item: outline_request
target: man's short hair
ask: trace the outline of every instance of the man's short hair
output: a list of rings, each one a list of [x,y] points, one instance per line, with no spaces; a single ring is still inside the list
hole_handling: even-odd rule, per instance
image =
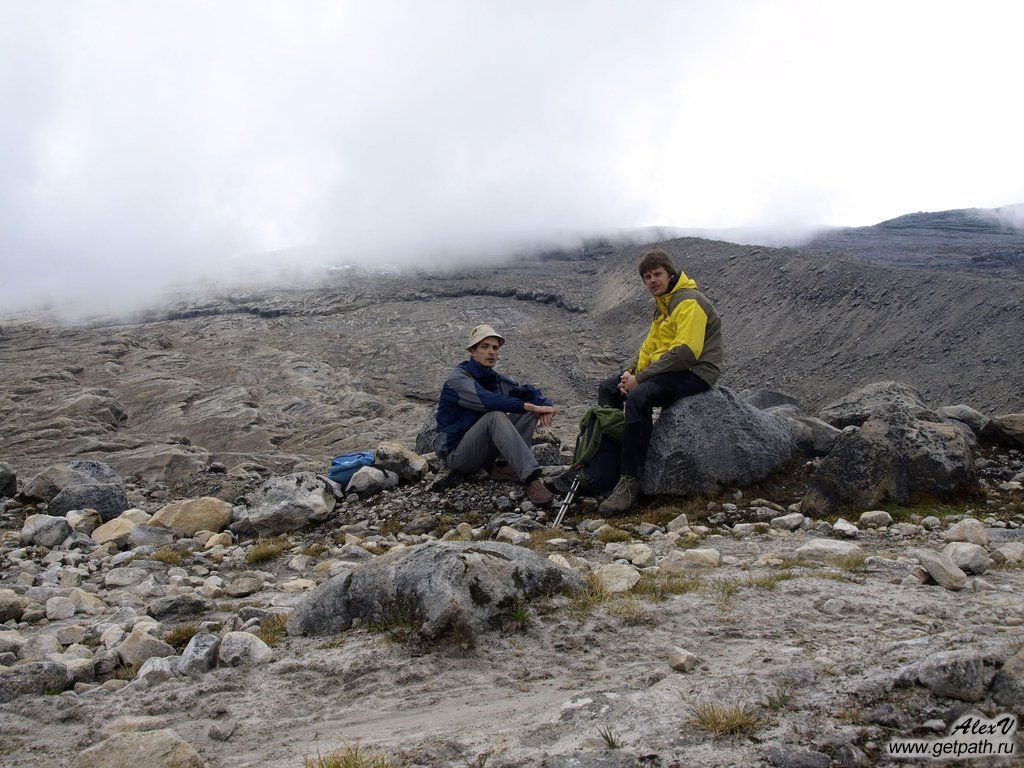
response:
[[[646,273],[662,266],[669,275],[673,275],[678,274],[668,254],[663,249],[653,249],[644,253],[638,265],[638,271],[641,277]]]

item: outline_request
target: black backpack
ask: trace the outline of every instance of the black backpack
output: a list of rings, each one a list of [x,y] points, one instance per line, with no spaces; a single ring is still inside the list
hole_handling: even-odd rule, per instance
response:
[[[571,471],[578,471],[582,487],[594,494],[607,495],[615,487],[620,475],[620,462],[621,444],[625,417],[622,410],[605,407],[594,407],[585,412],[580,422],[580,432],[577,438]]]

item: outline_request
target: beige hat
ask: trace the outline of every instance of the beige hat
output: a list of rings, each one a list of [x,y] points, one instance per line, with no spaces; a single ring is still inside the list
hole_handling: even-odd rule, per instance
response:
[[[486,324],[482,324],[473,328],[469,335],[468,339],[467,350],[471,349],[481,341],[486,338],[491,337],[496,337],[499,341],[499,346],[503,345],[505,341],[504,337],[499,334],[492,326]]]

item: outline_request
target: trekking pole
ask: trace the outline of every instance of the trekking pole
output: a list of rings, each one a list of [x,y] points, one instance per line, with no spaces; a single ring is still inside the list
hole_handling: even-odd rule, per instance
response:
[[[566,496],[561,504],[559,511],[551,527],[557,528],[560,527],[562,521],[580,485],[581,473],[578,473],[574,479]]]

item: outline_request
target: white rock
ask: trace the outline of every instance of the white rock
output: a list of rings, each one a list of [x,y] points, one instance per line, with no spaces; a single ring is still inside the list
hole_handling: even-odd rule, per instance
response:
[[[1024,562],[1024,542],[1011,542],[997,548],[993,553],[993,559],[1005,563],[1014,564]]]
[[[525,546],[529,544],[531,540],[530,534],[522,532],[508,526],[502,526],[496,536],[496,540],[521,546]]]
[[[716,568],[721,564],[721,555],[718,550],[711,548],[693,548],[682,551],[682,558],[684,563],[694,566]]]
[[[935,516],[927,516],[921,521],[921,525],[928,530],[934,530],[941,527],[942,523],[941,519]]]
[[[165,681],[174,676],[177,663],[176,657],[158,657],[154,656],[145,661],[137,674],[135,679],[144,679],[153,684]]]
[[[963,588],[966,582],[966,574],[945,554],[928,550],[917,550],[912,553],[917,557],[918,561],[936,583],[949,590],[954,591]]]
[[[796,555],[801,559],[834,562],[847,557],[858,557],[864,554],[863,550],[857,545],[851,542],[828,539],[812,539],[797,550]]]
[[[947,556],[962,570],[967,573],[978,575],[985,573],[989,565],[988,553],[985,548],[969,542],[949,542],[942,551]]]
[[[793,531],[798,530],[803,524],[805,516],[801,513],[797,512],[773,518],[769,521],[772,529]]]
[[[221,666],[237,666],[258,664],[270,658],[273,654],[271,648],[256,636],[247,632],[234,631],[226,633],[221,641],[218,651],[218,661]]]
[[[833,526],[833,531],[834,535],[844,538],[857,538],[861,531],[857,526],[840,517]]]
[[[45,610],[47,619],[54,621],[68,619],[74,616],[75,612],[75,606],[73,602],[65,597],[52,597],[46,601]]]
[[[681,529],[689,527],[689,522],[686,514],[681,514],[667,524],[667,530],[670,532],[679,532]]]
[[[973,518],[966,518],[952,526],[940,535],[944,540],[954,542],[958,541],[969,542],[980,546],[987,547],[989,542],[987,530],[983,523]]]
[[[860,526],[873,527],[889,526],[894,520],[887,511],[881,510],[864,511],[860,516],[859,521]]]
[[[601,566],[594,571],[594,576],[602,588],[610,593],[619,593],[628,591],[634,587],[640,579],[640,573],[634,566],[620,563],[612,563]]]
[[[672,648],[669,657],[669,665],[674,671],[688,673],[694,669],[699,659],[696,655],[677,646]]]

